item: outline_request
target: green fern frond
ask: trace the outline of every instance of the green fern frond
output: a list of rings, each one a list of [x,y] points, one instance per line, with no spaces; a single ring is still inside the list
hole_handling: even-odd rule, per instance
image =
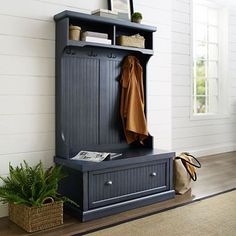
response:
[[[29,206],[42,206],[44,202],[45,198],[50,197],[54,198],[54,200],[58,200],[59,196],[58,192],[58,182],[63,178],[67,176],[62,173],[62,167],[58,166],[50,167],[49,169],[45,170],[41,161],[34,167],[30,167],[26,161],[14,168],[9,162],[9,177],[0,177],[3,182],[3,186],[0,187],[0,202],[9,202],[19,204],[23,204]],[[74,202],[66,198],[59,198],[64,201],[68,201],[76,205]]]

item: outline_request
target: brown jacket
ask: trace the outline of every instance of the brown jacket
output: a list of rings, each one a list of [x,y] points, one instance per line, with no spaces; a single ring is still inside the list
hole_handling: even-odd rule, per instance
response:
[[[143,76],[143,71],[138,59],[133,56],[128,56],[125,60],[122,68],[121,87],[122,87],[121,94],[121,99],[120,110],[123,126],[123,127],[127,142],[129,144],[135,141],[139,141],[141,143],[148,135],[146,120],[144,112],[144,99]]]

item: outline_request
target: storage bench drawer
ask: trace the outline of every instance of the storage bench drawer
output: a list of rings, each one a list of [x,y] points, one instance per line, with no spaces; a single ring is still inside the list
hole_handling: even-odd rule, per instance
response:
[[[89,208],[99,207],[135,198],[144,196],[163,191],[169,189],[169,159],[165,159],[158,161],[154,161],[143,164],[132,165],[124,167],[116,168],[112,168],[109,170],[102,170],[89,172]]]

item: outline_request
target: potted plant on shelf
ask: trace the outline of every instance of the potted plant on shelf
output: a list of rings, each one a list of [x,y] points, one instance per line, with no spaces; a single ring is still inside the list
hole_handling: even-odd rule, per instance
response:
[[[65,177],[61,170],[61,166],[56,166],[45,170],[41,161],[36,166],[30,167],[24,160],[24,164],[21,164],[15,168],[9,164],[9,177],[0,177],[4,184],[0,188],[0,201],[9,204],[9,216],[10,220],[17,224],[28,232],[33,232],[49,228],[63,224],[63,202],[68,201],[74,204],[74,202],[67,198],[60,196],[58,192],[58,181]]]
[[[142,18],[142,14],[139,12],[134,12],[131,17],[131,21],[137,23],[141,23]]]

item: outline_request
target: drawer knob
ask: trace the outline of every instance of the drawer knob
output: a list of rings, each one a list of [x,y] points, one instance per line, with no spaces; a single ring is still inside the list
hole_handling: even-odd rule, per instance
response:
[[[156,172],[152,172],[151,175],[153,177],[154,177],[158,174]]]
[[[106,185],[112,185],[112,181],[110,180],[106,182]]]

